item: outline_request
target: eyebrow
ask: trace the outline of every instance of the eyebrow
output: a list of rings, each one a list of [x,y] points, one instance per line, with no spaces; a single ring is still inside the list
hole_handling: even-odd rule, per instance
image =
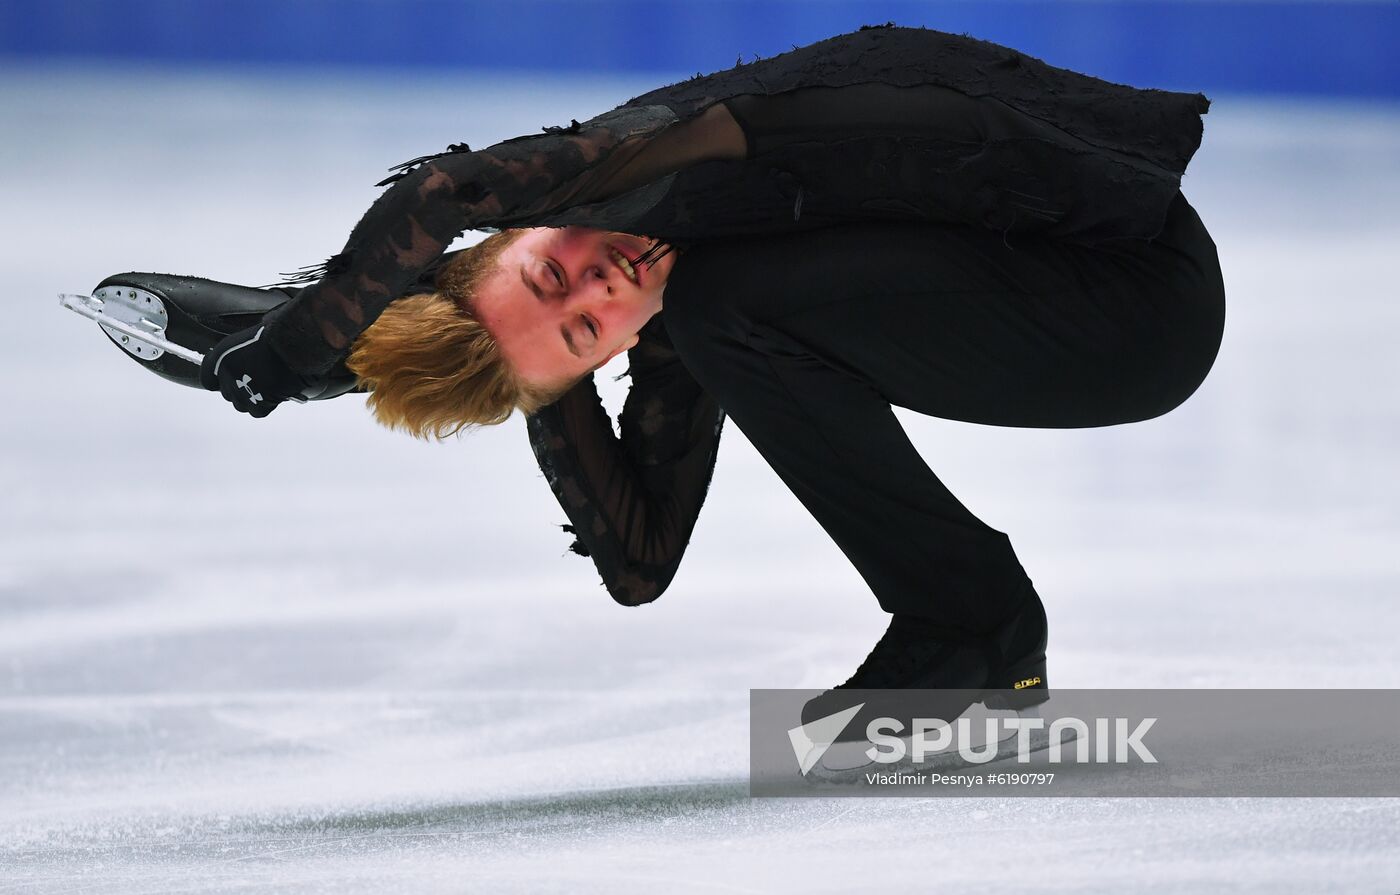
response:
[[[523,263],[519,267],[520,278],[522,282],[538,299],[543,300],[542,292],[534,282],[527,277],[525,271]]]
[[[582,357],[580,352],[566,326],[561,323],[560,332],[568,349],[575,357]],[[519,268],[521,281],[539,300],[543,300],[542,292],[535,283],[526,276],[523,263]]]

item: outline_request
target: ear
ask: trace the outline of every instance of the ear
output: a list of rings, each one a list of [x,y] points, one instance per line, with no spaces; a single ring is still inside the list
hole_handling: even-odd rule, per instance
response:
[[[634,347],[639,341],[639,334],[634,334],[628,340],[617,347],[603,360],[596,365],[594,369],[599,369],[604,366],[619,354]]]

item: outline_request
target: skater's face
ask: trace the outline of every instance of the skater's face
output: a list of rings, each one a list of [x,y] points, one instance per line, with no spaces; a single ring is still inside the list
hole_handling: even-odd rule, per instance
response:
[[[477,289],[472,304],[475,316],[495,339],[505,359],[517,376],[534,385],[549,389],[576,380],[637,343],[638,330],[662,308],[662,294],[676,258],[673,251],[651,266],[634,264],[635,280],[613,254],[636,260],[653,242],[641,237],[582,227],[528,229],[500,253],[495,269]]]

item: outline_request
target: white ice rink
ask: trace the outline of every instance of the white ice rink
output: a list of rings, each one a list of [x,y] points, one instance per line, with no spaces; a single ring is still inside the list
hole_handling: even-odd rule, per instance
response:
[[[750,800],[747,794],[747,688],[829,686],[848,676],[887,621],[856,573],[732,425],[727,427],[710,497],[676,582],[657,604],[633,610],[613,605],[587,560],[567,553],[562,514],[532,461],[521,422],[432,446],[376,428],[357,397],[280,410],[262,423],[235,414],[214,395],[172,385],[142,370],[53,298],[124,270],[160,270],[256,284],[337,251],[389,165],[464,139],[478,145],[594,114],[654,85],[653,81],[382,77],[0,68],[0,272],[8,318],[1,353],[0,505],[0,893],[315,892],[848,892],[885,886],[954,892],[1400,892],[1400,804],[1393,800],[1059,799]],[[1400,107],[1218,97],[1184,188],[1219,243],[1230,303],[1225,343],[1212,377],[1185,406],[1160,420],[1100,431],[989,429],[900,414],[930,464],[971,508],[1010,536],[1051,611],[1050,681],[1058,687],[1400,687]],[[626,386],[601,377],[616,409]]]

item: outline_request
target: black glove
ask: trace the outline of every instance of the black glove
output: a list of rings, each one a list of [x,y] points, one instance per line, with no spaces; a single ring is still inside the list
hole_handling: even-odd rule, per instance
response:
[[[264,335],[264,324],[259,324],[226,337],[205,355],[200,372],[201,385],[207,390],[218,390],[238,411],[247,413],[256,418],[266,417],[280,403],[289,399],[300,401],[311,384],[307,379],[293,371],[277,353]]]

